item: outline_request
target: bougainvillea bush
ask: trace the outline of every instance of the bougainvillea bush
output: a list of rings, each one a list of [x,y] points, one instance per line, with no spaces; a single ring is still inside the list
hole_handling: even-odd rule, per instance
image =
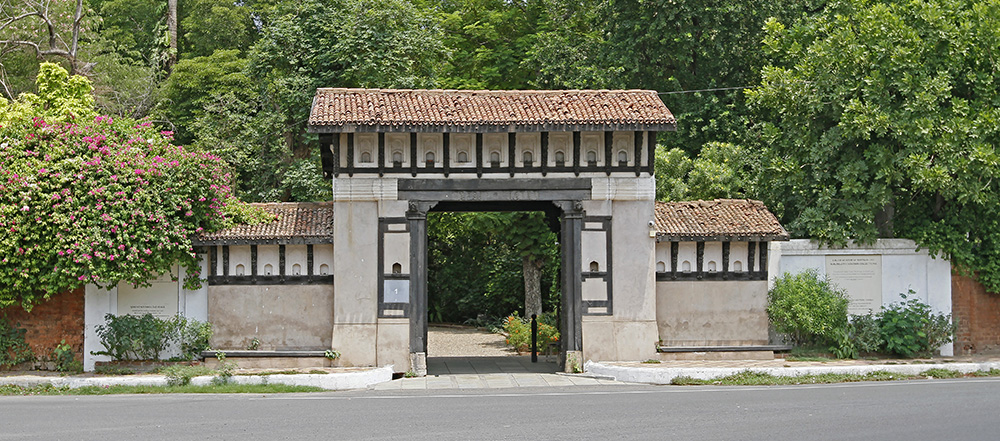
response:
[[[94,115],[83,108],[74,113],[71,108],[60,115],[46,114],[46,102],[65,102],[67,98],[49,95],[22,101],[21,112],[17,105],[8,105],[0,128],[0,308],[18,303],[26,308],[50,295],[93,282],[99,286],[112,286],[120,282],[144,285],[148,280],[169,270],[176,262],[189,268],[197,268],[191,237],[204,229],[216,229],[225,222],[224,203],[230,196],[230,175],[225,164],[213,155],[172,145],[170,132],[162,132],[148,122]],[[50,93],[80,94],[81,88],[49,87]],[[184,283],[197,284],[198,273],[192,272]],[[23,101],[30,101],[37,111],[24,111]],[[52,73],[51,65],[39,76]]]

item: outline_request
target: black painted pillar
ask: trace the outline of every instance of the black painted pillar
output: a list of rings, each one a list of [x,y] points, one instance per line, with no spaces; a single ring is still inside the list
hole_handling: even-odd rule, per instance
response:
[[[581,248],[581,243],[584,213],[581,202],[577,201],[562,201],[557,203],[562,210],[561,233],[561,247],[562,259],[561,264],[562,282],[561,316],[562,339],[562,347],[565,356],[576,351],[575,356],[580,358],[582,349],[582,274],[583,270]],[[577,363],[583,363],[578,358]]]
[[[410,322],[410,354],[420,353],[426,354],[427,348],[427,324],[428,320],[427,299],[427,211],[437,203],[433,202],[410,201],[406,217],[410,232],[410,308],[409,312]]]

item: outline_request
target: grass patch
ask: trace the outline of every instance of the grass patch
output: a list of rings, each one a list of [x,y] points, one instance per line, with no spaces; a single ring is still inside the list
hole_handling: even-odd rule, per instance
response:
[[[967,374],[952,370],[936,368],[924,371],[917,375],[907,375],[882,371],[877,371],[866,374],[827,374],[796,376],[776,376],[769,374],[747,370],[725,377],[708,380],[702,380],[684,376],[676,377],[670,382],[674,385],[788,385],[811,384],[824,384],[869,381],[893,381],[904,380],[976,377],[991,377],[1000,376],[1000,369],[992,369],[988,371],[980,371]]]
[[[965,374],[958,371],[946,369],[938,368],[924,370],[920,375],[925,377],[934,378],[954,378],[965,377]]]
[[[195,386],[190,385],[178,386],[88,386],[74,389],[64,386],[42,385],[28,388],[10,385],[0,385],[0,395],[101,395],[124,394],[164,394],[187,393],[212,393],[216,394],[235,393],[269,394],[282,393],[321,392],[326,390],[317,387],[307,386],[294,386],[277,384],[251,385],[225,384],[221,385]]]
[[[641,362],[644,364],[660,364],[661,362],[660,360],[654,359],[648,359],[646,360]]]
[[[135,370],[125,367],[113,365],[104,365],[95,367],[95,374],[116,376],[129,375],[135,374]]]

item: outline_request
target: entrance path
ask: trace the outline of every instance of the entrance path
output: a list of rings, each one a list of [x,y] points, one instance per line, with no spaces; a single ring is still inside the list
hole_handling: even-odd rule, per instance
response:
[[[428,354],[432,357],[445,357],[458,356],[462,357],[475,356],[503,356],[518,355],[515,351],[505,344],[505,336],[471,327],[445,326],[430,325],[428,329]]]
[[[374,390],[485,389],[573,386],[587,386],[623,383],[592,376],[557,373],[558,367],[555,361],[556,356],[538,355],[538,363],[532,363],[529,355],[520,356],[506,345],[504,336],[469,327],[428,326],[428,355],[427,362],[428,376],[419,378],[403,378],[375,385]]]

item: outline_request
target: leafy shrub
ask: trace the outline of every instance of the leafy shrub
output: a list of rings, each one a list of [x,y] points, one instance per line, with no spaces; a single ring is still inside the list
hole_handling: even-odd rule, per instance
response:
[[[815,270],[809,270],[796,274],[786,274],[775,280],[774,286],[768,293],[767,313],[777,332],[788,335],[791,342],[797,345],[822,345],[842,342],[848,325],[847,314],[848,300],[843,290],[835,288],[828,278],[821,278]]]
[[[507,334],[506,343],[521,352],[531,351],[531,327],[529,318],[522,318],[516,312],[508,316],[504,322],[503,329]],[[556,328],[539,320],[538,325],[538,336],[537,341],[539,352],[544,354],[548,352],[549,343],[558,343],[560,335]]]
[[[179,316],[165,320],[146,314],[142,316],[105,314],[106,323],[97,327],[97,333],[105,350],[91,352],[96,355],[107,355],[116,360],[158,360],[161,353],[173,342],[178,343],[182,354],[182,359],[191,360],[197,357],[201,351],[208,349],[210,339],[213,334],[211,324]]]
[[[881,351],[885,343],[881,333],[881,325],[878,317],[870,313],[861,315],[851,315],[850,320],[849,332],[851,339],[856,346],[858,351],[862,353],[873,353]]]
[[[212,326],[210,323],[182,317],[178,315],[178,323],[177,327],[179,334],[178,342],[182,353],[181,358],[188,360],[192,360],[199,357],[201,352],[207,350],[210,345],[210,340],[214,333]]]
[[[83,369],[82,362],[75,360],[75,355],[70,345],[63,339],[52,352],[52,358],[56,365],[56,370],[60,372],[82,372]]]
[[[881,335],[885,343],[885,348],[888,352],[907,358],[930,355],[932,351],[941,345],[952,341],[954,326],[951,322],[951,314],[934,314],[928,305],[915,298],[907,299],[908,295],[900,294],[904,301],[892,304],[884,308],[879,317]],[[909,297],[915,293],[910,290]]]
[[[192,378],[199,376],[207,376],[212,374],[213,370],[203,366],[193,366],[177,364],[163,367],[158,369],[158,373],[165,375],[169,386],[184,386],[190,384]]]
[[[18,327],[10,323],[4,318],[0,318],[0,367],[11,367],[26,362],[34,360],[35,357],[25,339],[26,330]]]

